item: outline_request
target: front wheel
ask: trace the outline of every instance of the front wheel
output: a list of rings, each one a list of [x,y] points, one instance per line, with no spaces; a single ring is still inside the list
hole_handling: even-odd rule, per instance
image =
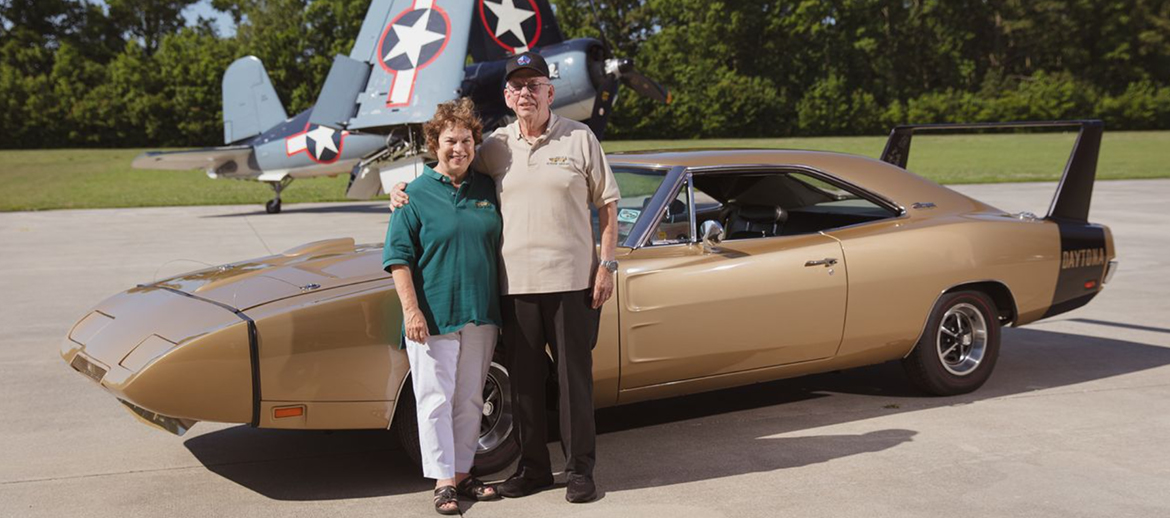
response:
[[[516,430],[513,421],[510,380],[507,369],[497,361],[492,361],[483,389],[484,405],[476,455],[472,471],[476,474],[488,474],[497,472],[505,468],[519,456],[519,446],[515,436]],[[407,456],[416,464],[421,465],[421,456],[416,408],[412,391],[404,391],[397,404],[394,425]]]
[[[1000,327],[994,302],[985,293],[974,291],[961,291],[942,295],[929,316],[925,331],[913,351],[901,362],[911,382],[919,388],[934,395],[947,396],[969,393],[983,385],[991,374],[998,356],[1000,341]]]

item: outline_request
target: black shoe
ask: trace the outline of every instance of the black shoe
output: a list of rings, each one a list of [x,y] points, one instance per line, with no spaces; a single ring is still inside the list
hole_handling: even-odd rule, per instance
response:
[[[568,479],[566,494],[566,501],[573,503],[584,503],[594,501],[597,497],[597,493],[595,484],[591,476],[578,475],[571,475]]]
[[[499,483],[496,487],[497,493],[505,497],[512,498],[517,498],[531,495],[549,487],[553,485],[553,478],[550,473],[544,477],[533,478],[521,473],[516,473],[503,482]]]

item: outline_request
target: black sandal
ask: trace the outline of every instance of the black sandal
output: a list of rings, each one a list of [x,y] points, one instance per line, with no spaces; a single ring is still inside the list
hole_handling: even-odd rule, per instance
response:
[[[459,495],[478,501],[488,501],[498,499],[502,497],[494,487],[486,485],[481,481],[471,475],[464,479],[456,486],[456,490]]]
[[[453,515],[460,514],[460,509],[458,505],[458,499],[456,487],[451,485],[447,485],[434,489],[434,504],[436,512],[445,515]],[[456,505],[451,508],[445,507],[452,503]]]

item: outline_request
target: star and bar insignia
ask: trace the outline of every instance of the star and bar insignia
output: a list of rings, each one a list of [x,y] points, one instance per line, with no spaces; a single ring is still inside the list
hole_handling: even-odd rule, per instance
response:
[[[482,23],[494,42],[512,54],[516,54],[526,52],[536,45],[540,37],[542,22],[540,10],[533,0],[478,0],[478,9]]]
[[[387,95],[387,107],[404,106],[409,105],[418,71],[441,55],[450,37],[450,21],[445,11],[438,7],[433,0],[417,0],[412,7],[399,14],[387,25],[379,41],[377,52],[378,62],[385,71],[393,75],[392,85]]]

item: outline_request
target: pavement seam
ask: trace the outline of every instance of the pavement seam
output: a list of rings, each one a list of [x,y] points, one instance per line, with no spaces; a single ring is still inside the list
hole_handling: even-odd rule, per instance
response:
[[[254,226],[247,215],[244,215],[243,218],[253,232],[267,251],[269,255],[274,255],[272,251],[266,242],[258,231]]]

